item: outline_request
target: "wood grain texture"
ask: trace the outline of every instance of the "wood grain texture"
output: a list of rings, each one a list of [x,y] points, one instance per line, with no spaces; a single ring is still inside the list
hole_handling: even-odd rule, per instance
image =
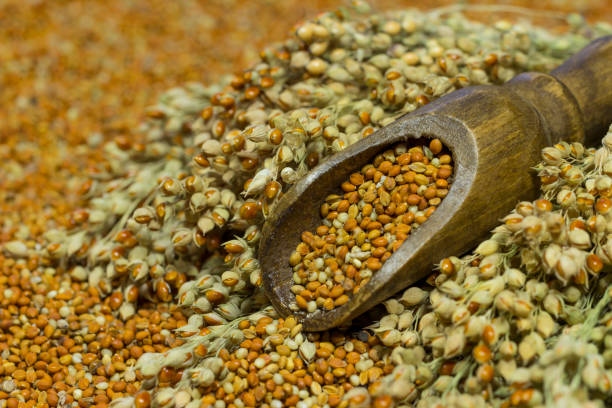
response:
[[[601,124],[612,122],[612,78],[609,74],[612,63],[612,36],[594,42],[550,75],[534,73],[522,74],[504,86],[477,86],[456,91],[400,119],[324,161],[288,191],[264,225],[259,252],[264,288],[276,310],[282,315],[295,314],[302,322],[306,330],[323,330],[343,324],[425,276],[441,258],[467,251],[483,238],[518,201],[534,199],[538,191],[538,181],[530,168],[540,160],[540,149],[559,140],[594,140],[602,135]],[[288,306],[296,298],[289,290],[293,284],[292,271],[287,260],[299,241],[301,231],[313,231],[321,223],[319,204],[354,171],[371,161],[378,153],[397,143],[421,137],[438,138],[451,150],[455,167],[455,174],[449,193],[436,211],[418,230],[414,231],[363,288],[344,305],[329,311],[318,310],[314,313],[292,312]],[[597,89],[584,90],[593,75],[597,76]],[[591,67],[587,75],[584,70],[585,65]]]
[[[570,93],[575,97],[582,114],[585,135],[587,144],[594,144],[603,136],[610,125],[612,114],[612,36],[606,36],[593,41],[580,52],[572,57],[551,73],[556,78],[567,87]]]

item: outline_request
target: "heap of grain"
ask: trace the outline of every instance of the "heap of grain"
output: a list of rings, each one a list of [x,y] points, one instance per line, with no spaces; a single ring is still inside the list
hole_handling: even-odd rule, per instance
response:
[[[300,26],[290,40],[262,52],[260,64],[216,87],[191,84],[168,91],[150,111],[138,141],[121,137],[105,146],[109,166],[93,174],[81,190],[91,205],[74,216],[75,228],[46,232],[47,246],[29,248],[14,240],[3,248],[13,257],[39,256],[48,264],[66,266],[76,278],[85,274],[92,296],[107,296],[111,311],[128,320],[143,301],[170,302],[175,299],[189,320],[175,319],[178,340],[169,351],[161,349],[141,355],[134,371],[142,389],[135,395],[114,400],[113,406],[237,407],[254,406],[336,407],[403,404],[435,406],[537,405],[555,400],[591,402],[608,396],[609,339],[606,334],[609,292],[602,265],[608,264],[606,191],[610,190],[608,144],[596,152],[566,143],[547,149],[541,171],[546,199],[520,204],[499,229],[469,257],[445,259],[429,280],[384,303],[389,314],[365,330],[306,334],[295,319],[277,317],[259,288],[262,273],[255,258],[261,225],[281,194],[318,162],[407,113],[453,90],[476,84],[501,83],[526,70],[549,71],[595,37],[612,31],[607,25],[589,26],[577,16],[570,16],[571,32],[560,36],[531,26],[500,21],[490,28],[446,11],[421,12],[410,10],[384,15],[370,14],[366,5],[356,1],[351,8],[325,14]],[[68,386],[69,398],[82,405],[91,402]],[[14,383],[7,377],[2,386],[14,392]],[[69,374],[75,357],[63,359]],[[583,309],[596,301],[598,306],[587,313]]]

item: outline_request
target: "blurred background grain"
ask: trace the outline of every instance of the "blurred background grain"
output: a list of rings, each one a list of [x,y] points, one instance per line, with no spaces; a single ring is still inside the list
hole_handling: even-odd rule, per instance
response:
[[[0,152],[0,242],[31,232],[33,238],[52,224],[69,224],[69,211],[81,205],[76,192],[88,168],[103,162],[104,158],[99,147],[102,140],[135,133],[146,106],[153,104],[163,90],[190,81],[211,83],[224,74],[231,74],[247,67],[256,60],[258,51],[268,43],[284,39],[297,22],[347,3],[339,0],[200,0],[107,0],[103,1],[81,0],[2,0],[0,4]],[[507,1],[494,3],[550,10],[580,12],[590,20],[612,21],[612,7],[604,0],[554,0],[541,2],[525,1]],[[438,0],[427,1],[382,0],[371,3],[376,10],[410,7],[429,8],[447,5],[454,2]],[[539,18],[538,23],[558,27],[560,20]],[[487,21],[498,17],[485,13],[475,13],[474,17]]]

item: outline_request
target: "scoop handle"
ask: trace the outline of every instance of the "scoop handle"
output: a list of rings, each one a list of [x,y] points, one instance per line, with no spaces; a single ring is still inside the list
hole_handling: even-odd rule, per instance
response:
[[[549,132],[549,144],[555,143],[561,140],[577,141],[592,144],[598,141],[610,125],[610,118],[612,114],[612,36],[604,36],[593,41],[549,74],[528,72],[517,76],[505,85],[529,101],[542,118]]]
[[[566,61],[563,65],[554,70],[551,74],[567,87],[574,96],[581,111],[585,130],[586,142],[593,142],[604,134],[610,125],[609,121],[612,110],[612,34],[593,41],[580,52]]]

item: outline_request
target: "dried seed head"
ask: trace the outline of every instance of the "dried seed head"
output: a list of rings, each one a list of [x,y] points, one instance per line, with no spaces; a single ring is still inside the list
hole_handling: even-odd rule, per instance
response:
[[[20,241],[11,241],[6,243],[5,243],[3,247],[6,252],[10,255],[14,257],[26,257],[28,253],[28,249],[24,243]]]
[[[419,304],[423,302],[427,297],[427,293],[420,288],[415,286],[413,286],[405,291],[400,300],[405,306],[414,306]]]
[[[518,269],[514,268],[508,268],[504,274],[504,278],[506,282],[510,287],[518,289],[523,288],[526,282],[526,278],[525,274]]]
[[[544,264],[547,268],[551,270],[556,267],[561,257],[562,253],[561,248],[555,244],[551,244],[544,250],[543,259]]]
[[[406,311],[401,314],[400,314],[398,319],[397,328],[400,330],[404,330],[412,326],[412,325],[414,321],[414,316],[412,312],[413,311]]]
[[[485,241],[484,241],[480,244],[478,246],[474,251],[476,253],[484,257],[486,257],[494,254],[498,251],[499,247],[499,246],[498,242],[490,239]]]
[[[533,306],[528,300],[522,299],[518,298],[520,299],[516,299],[516,300],[512,306],[512,312],[517,316],[523,318],[525,318],[529,316],[534,307]]]
[[[588,232],[582,229],[577,229],[569,231],[569,240],[572,245],[577,248],[583,249],[587,249],[591,247],[591,241],[590,236]]]
[[[484,257],[480,263],[479,268],[480,268],[480,272],[483,278],[488,279],[492,278],[499,274],[498,267],[501,262],[501,256],[495,253]]]
[[[553,147],[547,147],[543,149],[542,150],[542,158],[547,164],[555,166],[561,164],[563,157],[562,152],[557,149]]]
[[[499,351],[503,358],[509,359],[513,358],[516,354],[518,350],[518,346],[514,342],[509,340],[502,341],[499,347]]]
[[[536,329],[541,336],[546,339],[552,335],[555,330],[556,325],[550,314],[542,310],[537,316],[536,325]]]
[[[536,333],[532,332],[524,338],[521,342],[518,347],[518,353],[521,358],[523,362],[528,362],[537,355],[543,353],[546,349],[545,344],[542,338]]]
[[[452,321],[454,325],[461,325],[467,322],[471,315],[466,306],[460,305],[452,314],[451,321]]]
[[[548,293],[545,297],[542,304],[543,304],[545,310],[553,316],[558,317],[561,313],[563,309],[563,304],[559,296],[553,293]]]
[[[512,291],[508,290],[504,290],[498,294],[495,299],[495,307],[499,310],[503,312],[511,312],[513,305],[516,300],[516,296]]]
[[[256,173],[254,177],[248,187],[245,193],[245,196],[250,196],[258,193],[262,191],[270,180],[271,180],[273,176],[271,170],[264,168]]]
[[[573,206],[575,204],[576,200],[576,196],[574,192],[570,190],[561,190],[557,195],[556,200],[558,204],[564,208],[568,208]]]
[[[565,254],[562,254],[559,258],[558,262],[555,266],[555,271],[556,275],[562,282],[566,282],[577,274],[578,274],[580,266],[573,257]]]
[[[455,328],[451,333],[446,339],[444,347],[444,358],[450,358],[457,355],[462,352],[465,346],[466,341],[464,333],[462,328]]]
[[[388,347],[396,345],[400,343],[401,338],[401,334],[398,330],[394,329],[390,330],[388,330],[384,332],[380,335],[381,340],[385,346],[389,346]]]
[[[299,347],[299,352],[301,357],[306,361],[310,362],[314,358],[316,350],[316,348],[315,344],[308,341],[304,341]]]
[[[197,213],[205,209],[208,201],[206,197],[203,193],[197,192],[190,197],[190,206],[191,210],[195,213]]]
[[[487,318],[484,316],[470,316],[468,320],[465,325],[465,333],[468,338],[472,340],[479,339],[482,335],[483,331],[488,322]]]
[[[136,363],[136,367],[145,378],[150,378],[156,376],[161,369],[163,364],[163,358],[164,358],[161,354],[151,353],[143,353]]]

